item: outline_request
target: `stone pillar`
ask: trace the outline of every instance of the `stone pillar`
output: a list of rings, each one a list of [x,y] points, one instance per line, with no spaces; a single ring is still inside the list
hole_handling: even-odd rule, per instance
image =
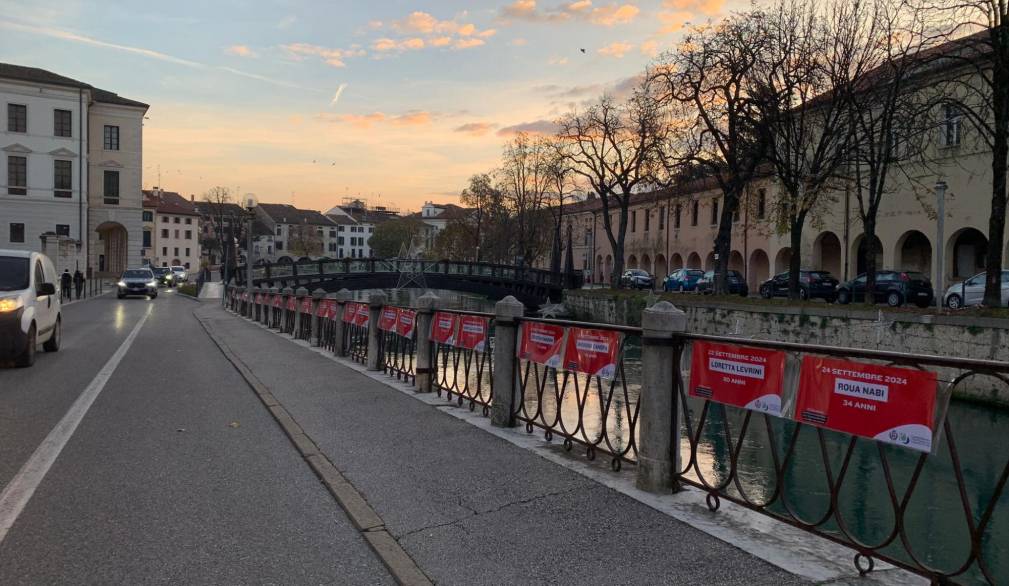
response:
[[[493,377],[494,393],[491,415],[492,425],[500,427],[514,427],[515,401],[520,392],[519,386],[518,365],[516,354],[519,324],[516,319],[524,315],[525,306],[513,296],[508,296],[495,304],[495,333],[493,361],[494,369]]]
[[[261,318],[261,314],[262,308],[261,304],[256,302],[256,296],[261,294],[262,290],[258,287],[254,287],[252,293],[252,298],[254,309],[253,313],[250,315],[250,319],[259,322]]]
[[[305,299],[310,295],[307,288],[299,287],[295,293],[297,297],[297,305],[294,332],[294,337],[300,339],[303,333],[302,330],[302,317],[303,313],[302,309],[302,305]]]
[[[271,328],[274,326],[274,310],[272,304],[268,311],[268,316],[267,320],[266,325]],[[281,291],[276,287],[271,287],[270,290],[271,298],[275,298]]]
[[[680,429],[680,406],[678,394],[680,359],[677,353],[681,346],[677,344],[676,335],[686,331],[686,314],[667,301],[661,301],[644,310],[642,317],[643,330],[642,345],[642,379],[639,402],[639,428],[638,461],[636,484],[639,489],[655,493],[663,493],[676,488],[676,474],[679,469]]]
[[[315,346],[321,346],[321,340],[322,322],[318,317],[319,306],[321,302],[326,296],[326,292],[320,288],[318,288],[311,293],[313,301],[312,306],[311,329],[314,339],[314,341],[310,340],[310,343]]]
[[[347,350],[344,344],[344,330],[346,325],[343,319],[346,306],[346,302],[352,298],[352,293],[346,289],[342,289],[332,296],[337,302],[334,332],[335,341],[334,346],[334,354],[338,356],[345,356]]]
[[[432,346],[429,337],[434,312],[439,308],[441,300],[434,293],[429,291],[420,297],[417,301],[417,311],[415,328],[417,333],[416,337],[415,370],[415,387],[418,392],[429,392],[431,388],[431,381],[436,368],[433,358]]]
[[[382,370],[381,351],[381,331],[378,326],[383,308],[387,302],[387,297],[385,293],[380,291],[370,294],[368,303],[369,307],[368,345],[366,365],[368,370],[375,371]]]

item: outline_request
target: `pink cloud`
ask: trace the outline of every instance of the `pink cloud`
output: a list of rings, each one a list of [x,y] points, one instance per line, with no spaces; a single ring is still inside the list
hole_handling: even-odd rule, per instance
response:
[[[245,45],[237,44],[239,45],[233,45],[225,49],[225,53],[236,56],[243,57],[251,58],[259,56],[251,49]]]
[[[621,4],[617,3],[594,7],[592,0],[575,0],[564,3],[551,8],[541,9],[535,0],[516,0],[501,9],[500,15],[506,22],[510,19],[534,22],[564,22],[576,20],[586,21],[602,26],[610,27],[620,24],[626,24],[632,22],[641,11],[635,4],[629,3]]]
[[[294,58],[300,60],[307,56],[315,56],[321,58],[324,62],[333,67],[341,68],[346,66],[345,59],[352,57],[358,57],[363,56],[367,53],[363,49],[355,48],[347,50],[323,47],[321,46],[303,43],[294,43],[281,46]]]
[[[663,7],[681,11],[699,11],[707,15],[712,16],[718,15],[723,11],[725,4],[725,0],[663,0]]]
[[[559,128],[555,122],[548,120],[538,120],[530,122],[522,123],[502,128],[496,132],[499,137],[509,137],[520,133],[524,133],[534,135],[552,135],[556,134]]]
[[[609,57],[621,58],[634,47],[632,44],[618,41],[604,47],[598,50],[598,54]]]
[[[484,136],[492,130],[497,127],[497,124],[481,122],[470,123],[464,124],[455,128],[453,132],[468,134],[475,137]]]
[[[457,40],[454,46],[455,49],[464,49],[471,48],[484,45],[485,41],[479,38],[466,38]]]

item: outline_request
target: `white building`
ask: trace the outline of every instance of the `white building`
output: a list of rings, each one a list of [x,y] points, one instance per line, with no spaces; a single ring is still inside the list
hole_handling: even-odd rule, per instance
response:
[[[338,246],[339,233],[337,224],[329,218],[315,210],[303,210],[287,204],[277,204],[261,203],[256,208],[257,217],[273,235],[273,243],[262,243],[267,250],[258,250],[256,258],[269,262],[294,262],[307,258],[335,257]],[[272,245],[272,255],[267,251]],[[260,241],[257,237],[256,248]]]
[[[0,142],[6,173],[0,173],[0,247],[43,251],[52,258],[58,270],[79,268],[119,272],[128,264],[139,265],[141,240],[140,176],[142,140],[141,119],[149,106],[41,69],[0,63],[0,104],[7,119],[0,126]],[[108,132],[109,142],[102,141],[106,126],[117,129]]]
[[[414,215],[426,225],[422,237],[422,250],[432,249],[439,233],[446,228],[450,221],[465,219],[469,217],[471,210],[454,204],[437,204],[426,201],[420,212]]]
[[[153,206],[154,212],[151,236],[151,251],[145,259],[150,265],[163,267],[182,266],[193,271],[200,268],[201,251],[200,238],[200,214],[193,202],[175,192],[169,192],[157,188],[144,191],[144,209],[147,213]]]

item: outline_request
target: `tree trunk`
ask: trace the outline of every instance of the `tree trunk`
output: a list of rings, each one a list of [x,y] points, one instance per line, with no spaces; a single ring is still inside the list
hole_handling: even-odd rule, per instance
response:
[[[733,215],[739,203],[739,188],[733,188],[725,193],[723,197],[723,205],[720,216],[718,230],[714,244],[714,252],[716,257],[715,270],[715,294],[724,294],[728,291],[727,280],[727,270],[729,258],[731,251],[731,242],[733,223]]]
[[[989,221],[988,244],[986,263],[986,283],[983,304],[988,307],[999,307],[1001,303],[1001,276],[1003,261],[1003,246],[1006,218],[1007,195],[1006,191],[1007,155],[1009,155],[1009,138],[1006,131],[1006,123],[996,119],[995,128],[992,167],[993,176],[991,213]],[[1009,116],[1009,112],[1003,112],[1003,117]],[[945,292],[936,292],[940,295]]]
[[[864,260],[866,277],[865,292],[865,303],[871,305],[875,305],[876,261],[877,253],[875,244],[876,240],[876,218],[874,212],[864,220]]]
[[[550,268],[552,272],[559,273],[561,268],[561,255],[562,251],[561,236],[561,221],[559,217],[554,226],[554,231],[551,250],[551,261]]]
[[[791,256],[789,266],[789,283],[788,287],[789,299],[795,300],[800,298],[800,288],[799,284],[802,258],[801,251],[801,242],[806,212],[801,212],[792,220],[790,228],[790,236]]]

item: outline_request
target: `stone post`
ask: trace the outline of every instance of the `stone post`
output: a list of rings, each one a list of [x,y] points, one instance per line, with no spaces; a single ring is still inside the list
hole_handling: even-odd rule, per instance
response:
[[[299,287],[295,293],[297,297],[297,305],[294,332],[294,337],[299,340],[303,334],[302,327],[303,320],[302,319],[303,312],[302,307],[304,301],[310,294],[306,287]]]
[[[338,356],[345,356],[347,350],[344,343],[344,330],[346,325],[343,319],[346,306],[346,302],[352,298],[352,293],[346,289],[342,289],[332,296],[337,302],[334,330],[335,343],[334,344],[334,354]]]
[[[268,310],[267,315],[268,315],[266,323],[267,327],[270,328],[274,327],[274,309],[271,303],[271,306]],[[280,291],[277,287],[271,287],[270,289],[271,299],[276,297]]]
[[[677,352],[681,346],[676,344],[676,335],[686,331],[686,314],[667,301],[661,301],[644,310],[642,317],[643,330],[642,343],[642,379],[639,402],[639,428],[638,461],[636,484],[639,489],[655,493],[663,493],[676,488],[676,474],[679,469],[680,429],[680,406],[678,394],[680,359]]]
[[[387,302],[387,297],[385,293],[378,291],[369,295],[369,302],[368,347],[366,365],[367,369],[371,371],[377,371],[382,370],[381,349],[381,331],[378,326],[383,308]]]
[[[318,313],[321,301],[326,296],[326,292],[320,288],[318,288],[311,293],[313,301],[312,304],[311,331],[315,341],[309,340],[312,345],[317,346],[321,346],[321,339],[322,323],[318,317]]]
[[[256,303],[256,296],[262,294],[262,289],[258,287],[253,287],[253,297],[254,311],[250,318],[257,322],[261,320],[262,303]]]
[[[525,306],[513,296],[508,296],[495,304],[495,333],[493,361],[494,369],[493,377],[494,393],[491,415],[491,424],[500,427],[514,427],[515,400],[520,391],[518,365],[516,354],[519,324],[516,319],[524,315]]]
[[[415,387],[418,392],[429,392],[431,388],[431,381],[436,368],[433,358],[433,354],[429,336],[434,312],[439,308],[441,299],[429,291],[420,297],[417,301],[417,311],[415,328],[417,333],[416,337],[415,368]]]

